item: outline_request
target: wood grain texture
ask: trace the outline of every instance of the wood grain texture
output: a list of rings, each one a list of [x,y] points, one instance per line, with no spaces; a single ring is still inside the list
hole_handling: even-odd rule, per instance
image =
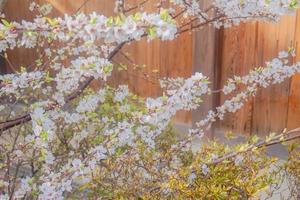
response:
[[[290,129],[297,127],[299,127],[300,123],[300,73],[292,78],[290,86],[289,103],[289,107],[287,121],[287,127]],[[296,18],[296,27],[297,27],[295,31],[294,47],[296,48],[296,57],[294,61],[295,62],[299,62],[300,60],[300,12],[298,12]]]
[[[229,78],[233,77],[235,74],[241,76],[245,75],[252,69],[256,66],[255,57],[256,46],[255,45],[255,37],[257,29],[257,23],[253,22],[255,23],[242,24],[239,26],[224,30],[223,39],[223,49],[221,58],[222,62],[221,67],[221,72],[220,85],[223,86]],[[233,114],[228,114],[225,119],[221,122],[221,126],[229,127],[231,129],[238,132],[243,132],[249,134],[251,130],[252,100],[251,97],[247,103],[246,101],[244,108],[240,110]],[[220,102],[223,103],[227,99],[233,96],[220,94]]]
[[[128,71],[122,72],[114,71],[112,78],[108,81],[115,86],[122,84],[128,84],[131,90],[141,96],[150,96],[154,97],[162,94],[159,84],[158,79],[165,76],[172,77],[180,76],[183,77],[188,77],[192,74],[193,52],[193,35],[185,32],[174,41],[168,42],[163,42],[156,40],[149,42],[144,39],[138,42],[134,42],[125,46],[122,50],[131,60],[143,69],[134,69],[131,67]],[[94,12],[108,16],[113,15],[114,1],[106,0],[90,0],[85,3],[86,0],[38,0],[37,3],[43,3],[47,2],[52,4],[54,9],[52,16],[62,16],[65,14],[74,14],[78,8],[82,6],[80,10],[85,13],[89,13]],[[34,14],[29,11],[30,0],[9,0],[5,7],[5,13],[8,19],[16,21],[27,20],[33,19]],[[21,48],[8,51],[8,56],[13,66],[6,65],[10,73],[14,68],[18,69],[21,65],[26,67],[32,64],[38,58],[38,54],[35,50]],[[179,112],[174,119],[179,122],[191,124],[191,112]],[[122,55],[118,55],[114,61],[123,63],[132,66],[132,63],[128,62]],[[145,5],[145,11],[155,11],[155,3],[150,0],[151,4]],[[131,5],[135,5],[141,0],[130,0]]]
[[[217,31],[209,26],[193,34],[185,33],[172,42],[163,42],[156,40],[149,42],[144,40],[126,45],[121,51],[140,67],[123,72],[115,71],[110,81],[111,85],[129,84],[131,90],[142,96],[150,96],[154,97],[163,94],[157,81],[161,77],[189,77],[194,71],[199,71],[210,77],[213,89],[219,89],[225,84],[227,79],[235,75],[246,75],[253,67],[263,66],[265,62],[277,56],[278,52],[292,46],[297,47],[297,60],[300,61],[300,15],[293,17],[284,17],[278,24],[251,22],[227,29]],[[221,127],[229,128],[235,131],[249,135],[253,133],[264,135],[272,131],[279,131],[286,127],[293,128],[300,126],[300,74],[282,84],[273,86],[267,89],[260,90],[255,98],[250,98],[243,109],[234,114],[227,115],[224,121],[220,123]],[[175,118],[175,122],[190,124],[203,118],[207,111],[219,103],[223,102],[228,96],[219,95],[205,98],[206,102],[198,111],[192,113],[188,112],[180,112]],[[30,0],[9,0],[5,6],[4,11],[9,20],[20,21],[24,19],[29,20],[35,15],[28,10]],[[73,14],[87,0],[38,0],[39,3],[49,2],[55,7],[52,16],[62,16],[66,13]],[[38,56],[37,51],[20,48],[7,52],[14,69],[20,67],[20,65],[27,66],[33,63]],[[89,0],[80,10],[86,13],[95,12],[107,15],[112,15],[114,1],[104,0]],[[130,65],[132,63],[122,55],[118,55],[115,61]],[[156,9],[152,0],[150,5],[145,5],[145,10],[152,11]],[[140,0],[129,0],[132,5],[136,4]],[[209,5],[210,1],[204,0],[203,6]],[[9,65],[7,65],[8,71],[12,71]]]
[[[218,59],[215,59],[219,56],[217,54],[219,45],[218,41],[219,37],[219,31],[212,26],[206,26],[198,31],[194,32],[193,53],[193,71],[202,73],[210,79],[211,83],[211,88],[214,90],[218,88],[219,82],[219,75],[221,70],[218,66]],[[204,118],[210,110],[212,110],[216,107],[219,97],[218,93],[213,95],[209,95],[205,96],[202,100],[203,100],[204,104],[200,105],[199,109],[192,112],[192,120],[194,124]],[[205,0],[201,2],[202,9],[204,10],[211,6],[212,2],[209,0]],[[212,139],[214,136],[214,130],[215,126],[211,126],[213,127],[205,134]]]
[[[233,27],[224,31],[223,44],[223,49],[221,58],[222,62],[222,76],[221,81],[224,85],[226,80],[235,74],[240,75],[244,75],[254,67],[265,66],[265,62],[273,58],[277,57],[279,51],[286,50],[290,47],[296,45],[295,38],[300,29],[300,25],[297,21],[295,16],[283,17],[279,23],[256,23],[250,22],[237,27]],[[283,83],[272,86],[266,89],[259,90],[255,98],[250,98],[245,107],[236,113],[227,115],[226,119],[222,123],[222,127],[226,127],[242,133],[251,134],[265,135],[271,132],[281,132],[285,127],[300,126],[299,120],[295,120],[300,118],[299,112],[295,106],[299,100],[299,78],[296,77],[292,80],[287,80]],[[228,97],[221,95],[221,103]]]

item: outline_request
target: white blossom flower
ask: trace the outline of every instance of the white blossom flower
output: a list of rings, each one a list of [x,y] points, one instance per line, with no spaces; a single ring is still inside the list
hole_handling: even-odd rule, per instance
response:
[[[129,94],[129,90],[127,86],[125,85],[121,85],[117,90],[114,97],[114,101],[117,102],[122,102]]]
[[[20,187],[15,193],[15,198],[21,199],[24,198],[25,195],[29,192],[30,192],[32,187],[30,185],[31,178],[29,177],[25,177],[27,178],[22,178],[20,182]],[[1,200],[3,199],[1,198],[0,198]]]
[[[206,164],[203,164],[199,167],[201,167],[202,172],[206,177],[210,172],[210,170]]]

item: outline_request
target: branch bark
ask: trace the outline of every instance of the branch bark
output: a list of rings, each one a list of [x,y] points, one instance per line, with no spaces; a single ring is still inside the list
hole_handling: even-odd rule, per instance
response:
[[[229,153],[222,157],[216,159],[209,163],[206,164],[210,165],[216,165],[226,160],[232,159],[233,158],[241,154],[252,151],[252,150],[267,147],[272,146],[278,144],[282,144],[282,143],[294,140],[300,138],[300,128],[296,128],[287,132],[284,132],[276,136],[269,141],[265,140],[260,141],[250,146],[246,149],[242,151],[235,152]]]
[[[14,119],[3,122],[0,122],[0,132],[2,132],[9,129],[14,127],[25,123],[31,121],[32,117],[31,119],[30,113],[28,113],[24,115]],[[94,79],[94,77],[89,77],[80,85],[78,89],[66,98],[66,103],[67,103],[78,97],[90,84]],[[108,60],[112,60],[112,59],[127,42],[122,42],[124,43],[119,44],[110,54],[108,57]],[[48,111],[53,109],[58,105],[56,102],[52,102],[46,110]]]
[[[21,124],[31,121],[31,117],[29,112],[20,117],[2,122],[0,122],[0,133]],[[207,25],[224,16],[220,15],[213,18],[199,24],[192,26],[189,28],[184,28],[185,26],[186,25],[179,27],[177,34],[176,32],[176,36],[180,35],[186,32],[194,30]],[[89,77],[81,84],[77,90],[67,97],[66,98],[66,104],[80,95],[84,89],[86,89],[89,85],[94,79],[94,77]],[[128,43],[133,41],[134,40],[129,40],[119,44],[111,53],[108,57],[108,60],[112,60],[112,59],[119,51],[124,45]],[[46,112],[53,109],[58,105],[57,102],[51,102],[48,108],[45,108]],[[0,0],[0,6],[2,1],[3,2],[3,6],[7,0]],[[143,37],[147,36],[146,32],[145,34],[141,36]],[[206,10],[208,11],[211,9],[210,7]],[[192,24],[193,20],[190,20],[192,21],[188,24]]]

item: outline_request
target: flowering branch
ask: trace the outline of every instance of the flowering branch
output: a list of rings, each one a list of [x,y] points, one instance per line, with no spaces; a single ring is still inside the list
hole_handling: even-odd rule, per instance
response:
[[[27,122],[31,121],[32,117],[31,119],[30,113],[29,113],[15,119],[4,121],[6,122],[0,122],[0,131],[2,132],[19,125]],[[94,79],[94,77],[90,77],[80,85],[78,89],[66,98],[66,103],[67,103],[79,96],[82,92],[83,90],[87,88]],[[110,61],[118,52],[125,44],[125,42],[124,42],[120,44],[119,45],[119,46],[115,48],[115,50],[111,52],[111,53],[108,58]],[[52,101],[46,109],[48,111],[54,109],[58,104]]]
[[[260,149],[258,148],[263,148],[271,146],[278,144],[282,144],[300,138],[300,128],[298,128],[288,131],[284,130],[281,134],[274,136],[268,137],[266,140],[260,141],[254,144],[250,145],[245,149],[241,151],[237,151],[227,154],[226,155],[219,158],[214,159],[212,162],[206,164],[209,165],[216,165],[222,162],[227,161],[238,156],[238,155],[255,150]]]
[[[228,27],[247,20],[267,20],[276,21],[284,14],[294,12],[298,1],[265,1],[215,0],[209,8],[203,8],[199,0],[171,0],[171,6],[164,8],[164,1],[159,1],[156,12],[150,13],[139,11],[142,6],[152,1],[142,1],[138,5],[128,8],[123,0],[117,0],[116,6],[117,15],[110,17],[94,13],[87,15],[80,13],[74,15],[55,18],[48,17],[52,6],[32,4],[29,8],[39,14],[33,21],[9,22],[3,18],[0,27],[0,51],[22,47],[43,50],[42,54],[30,68],[30,72],[23,68],[19,72],[0,76],[0,96],[5,99],[5,104],[0,106],[1,118],[0,128],[3,141],[0,145],[0,157],[3,161],[0,165],[0,199],[55,199],[72,198],[76,194],[82,194],[82,190],[90,192],[96,197],[111,198],[121,197],[132,198],[167,198],[179,195],[183,199],[198,198],[190,195],[191,190],[198,191],[201,196],[210,186],[205,178],[210,167],[204,158],[214,157],[219,167],[230,174],[242,174],[244,180],[252,178],[259,182],[257,176],[249,176],[262,168],[267,168],[270,160],[259,155],[264,161],[247,159],[244,164],[249,166],[249,171],[241,166],[227,166],[222,162],[259,148],[299,137],[298,130],[290,131],[287,135],[276,136],[227,154],[228,149],[221,145],[193,152],[191,144],[195,135],[204,136],[204,129],[217,119],[222,119],[227,112],[235,112],[242,107],[244,102],[260,88],[279,83],[300,71],[300,63],[289,64],[287,52],[281,52],[279,56],[266,64],[266,68],[259,68],[242,77],[233,77],[220,91],[225,94],[238,93],[214,110],[209,112],[207,117],[196,124],[196,129],[191,129],[188,135],[181,138],[175,136],[170,124],[172,117],[180,110],[193,110],[202,105],[202,97],[218,91],[211,91],[208,77],[197,73],[188,78],[165,78],[159,81],[165,93],[160,97],[143,99],[131,93],[126,85],[121,85],[115,88],[110,87],[108,80],[115,67],[113,58],[129,43],[145,39],[175,40],[180,34],[208,25]],[[230,177],[224,182],[233,184],[235,188],[239,188],[237,193],[252,196],[246,191],[256,191],[259,184],[247,183],[248,187],[255,185],[254,190],[243,190],[241,186],[236,184],[235,177]],[[197,165],[201,172],[202,183],[195,181],[197,177],[192,170]],[[97,92],[89,87],[92,81],[99,81],[101,88]],[[221,185],[223,192],[227,184],[211,183],[213,187]],[[236,87],[241,84],[246,90],[238,92]],[[18,111],[14,111],[18,106],[22,107],[20,116]],[[230,198],[233,193],[232,188],[227,191]],[[217,151],[219,156],[213,156],[212,151]],[[211,199],[218,198],[215,196],[207,197]]]

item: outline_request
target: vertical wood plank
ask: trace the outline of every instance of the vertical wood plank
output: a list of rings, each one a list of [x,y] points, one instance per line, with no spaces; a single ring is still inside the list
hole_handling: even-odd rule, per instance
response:
[[[217,59],[218,48],[217,48],[219,32],[212,26],[206,26],[199,30],[194,33],[193,60],[193,72],[200,72],[209,78],[211,83],[211,87],[214,91],[218,86],[219,78],[218,79],[220,68],[216,66],[217,62],[216,57]],[[198,109],[192,112],[192,118],[193,124],[197,122],[206,117],[207,113],[211,110],[215,108],[217,103],[216,102],[218,97],[216,93],[212,95],[203,97],[203,102]],[[204,10],[209,7],[213,2],[206,0],[201,2],[201,5]],[[206,133],[208,137],[214,137],[214,125],[211,130]]]
[[[300,126],[300,74],[297,74],[292,78],[290,87],[289,102],[289,106],[287,122],[287,128],[290,129],[296,128]],[[300,11],[298,11],[296,18],[296,23],[295,38],[293,46],[296,48],[296,57],[295,62],[299,62],[300,60]]]
[[[300,23],[296,24],[296,17],[286,16],[278,24],[270,23],[251,23],[242,24],[237,27],[233,27],[224,31],[223,43],[222,48],[223,48],[221,57],[222,69],[221,83],[224,84],[227,79],[235,74],[239,75],[243,75],[247,74],[249,70],[253,69],[254,67],[265,66],[265,62],[277,56],[279,51],[286,50],[293,44],[293,40],[300,27]],[[224,121],[221,123],[221,127],[233,129],[234,131],[248,134],[253,133],[258,134],[262,136],[271,132],[276,131],[277,132],[288,126],[287,122],[294,123],[295,119],[291,119],[298,116],[295,106],[291,110],[291,102],[298,102],[299,97],[298,92],[299,80],[295,77],[292,83],[292,88],[290,93],[290,79],[281,84],[272,86],[266,89],[260,89],[255,98],[251,98],[241,110],[234,114],[230,114],[226,116]],[[227,97],[221,94],[220,102],[223,102]]]
[[[283,130],[287,125],[286,123],[288,111],[289,94],[290,80],[286,80],[286,81],[278,85],[271,86],[266,89],[262,89],[258,92],[257,96],[254,101],[252,127],[252,132],[263,136],[272,132],[279,132]],[[284,17],[278,24],[262,23],[259,24],[259,31],[257,47],[259,53],[258,56],[258,64],[262,66],[264,62],[278,56],[278,51],[286,50],[292,43],[294,37],[295,31],[295,17]]]
[[[264,65],[265,61],[277,56],[278,51],[287,49],[293,43],[297,48],[297,59],[300,60],[300,20],[299,15],[296,17],[284,17],[279,24],[263,23],[248,23],[222,31],[217,31],[211,27],[207,27],[191,35],[187,33],[182,35],[172,42],[163,42],[156,40],[149,42],[145,40],[127,45],[123,50],[139,66],[146,65],[142,70],[129,70],[125,72],[115,72],[110,81],[112,85],[129,84],[131,90],[142,96],[150,96],[154,97],[162,94],[158,81],[158,77],[173,77],[177,76],[188,77],[194,72],[199,71],[210,77],[213,89],[220,89],[227,79],[235,74],[244,76],[250,70],[255,67]],[[291,81],[287,81],[280,85],[276,85],[264,90],[259,91],[257,97],[249,100],[243,109],[236,113],[227,116],[221,126],[233,129],[238,132],[263,134],[267,134],[271,131],[279,131],[288,125],[289,129],[300,125],[300,75],[296,75]],[[175,117],[175,121],[190,124],[203,118],[210,109],[216,106],[218,101],[223,102],[226,97],[222,95],[205,97],[206,104],[202,105],[198,111],[192,113],[188,112],[181,112]],[[33,18],[33,14],[28,9],[30,0],[9,0],[4,9],[5,13],[9,20],[21,21],[22,19],[29,20]],[[86,0],[38,0],[39,3],[50,2],[54,7],[53,16],[62,16],[66,13],[72,15]],[[15,67],[30,65],[38,56],[34,50],[20,48],[8,52],[9,58]],[[107,15],[112,14],[114,2],[106,0],[90,0],[83,6],[82,11],[86,13],[95,12]],[[153,6],[146,5],[144,10],[153,11]],[[209,5],[211,1],[205,0],[203,6]],[[118,61],[125,62],[124,58],[118,57]],[[130,0],[133,5],[140,0]],[[153,74],[158,68],[159,72]],[[222,38],[218,36],[222,33]],[[151,73],[151,77],[146,76]]]
[[[222,86],[225,85],[227,80],[235,75],[242,76],[246,75],[249,71],[255,67],[255,53],[256,51],[255,40],[257,29],[257,23],[253,22],[254,23],[250,23],[242,24],[237,27],[233,27],[225,31],[224,41],[225,40],[223,48],[224,48],[223,53],[222,78]],[[227,115],[222,123],[222,125],[231,129],[236,132],[250,134],[251,125],[252,109],[252,98],[250,98],[245,104],[243,108],[235,113],[231,113],[227,114]],[[225,95],[221,94],[221,102],[223,102],[227,99],[232,97],[232,95]],[[241,86],[240,89],[244,89]]]
[[[145,66],[142,70],[130,68],[128,71],[121,72],[115,71],[110,79],[109,83],[115,86],[121,84],[129,84],[130,90],[144,97],[149,96],[154,97],[163,94],[159,86],[159,77],[173,77],[177,76],[186,77],[190,76],[192,72],[192,63],[193,37],[189,34],[183,34],[174,41],[168,42],[163,42],[156,40],[149,42],[144,39],[138,42],[133,42],[122,49],[122,52],[128,54],[131,60],[139,66]],[[5,8],[5,13],[9,20],[21,21],[22,20],[33,20],[34,14],[29,11],[30,0],[9,0]],[[47,2],[52,4],[54,8],[52,16],[62,16],[65,14],[74,14],[79,7],[86,1],[84,0],[38,0],[38,3],[43,3]],[[30,49],[19,48],[8,52],[9,57],[17,69],[20,65],[27,66],[33,63],[38,57],[38,55],[34,49],[30,50]],[[113,15],[114,1],[106,0],[89,0],[81,9],[82,12],[87,13],[95,12],[99,14],[109,15]],[[191,112],[180,112],[175,116],[175,121],[183,123],[191,123]],[[154,0],[144,6],[145,11],[153,12],[156,8],[155,5],[158,0]],[[124,57],[119,55],[115,59],[116,62],[125,62]],[[128,0],[132,5],[136,5],[137,2],[142,2],[139,0]],[[18,5],[18,12],[15,12]],[[126,63],[131,67],[131,63]],[[155,72],[158,68],[158,72],[154,73]],[[147,74],[151,75],[149,78]]]

